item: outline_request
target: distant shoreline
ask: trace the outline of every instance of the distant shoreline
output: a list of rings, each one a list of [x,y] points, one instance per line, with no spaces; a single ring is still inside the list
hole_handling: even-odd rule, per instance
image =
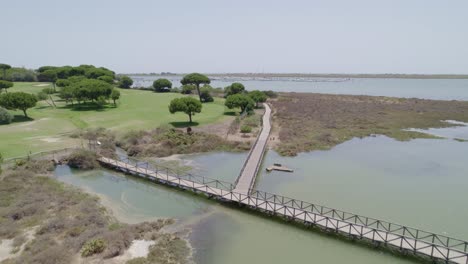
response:
[[[400,74],[346,74],[336,73],[324,74],[302,73],[206,73],[206,75],[214,77],[245,77],[268,78],[280,78],[278,77],[291,78],[372,78],[395,79],[468,79],[468,74]],[[173,76],[184,75],[184,73],[165,74],[153,73],[132,73],[130,74],[124,74],[122,75],[143,76]]]

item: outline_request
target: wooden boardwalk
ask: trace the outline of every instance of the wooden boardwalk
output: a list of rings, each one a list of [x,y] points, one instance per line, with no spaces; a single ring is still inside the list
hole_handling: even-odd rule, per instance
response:
[[[212,179],[190,175],[174,175],[168,170],[161,170],[149,168],[148,164],[144,165],[102,157],[97,160],[103,165],[156,182],[205,195],[223,202],[236,203],[266,214],[280,216],[286,219],[321,228],[327,231],[337,233],[357,239],[367,240],[375,244],[382,245],[405,252],[428,257],[450,263],[468,264],[468,242],[428,232],[346,212],[277,195],[254,190],[248,190],[244,193],[236,192],[232,184]]]
[[[256,176],[263,159],[263,156],[265,152],[266,145],[267,145],[271,129],[271,108],[264,102],[265,112],[262,119],[262,129],[255,142],[254,145],[249,153],[247,158],[235,183],[236,186],[234,191],[238,193],[247,194],[252,188],[255,182]]]

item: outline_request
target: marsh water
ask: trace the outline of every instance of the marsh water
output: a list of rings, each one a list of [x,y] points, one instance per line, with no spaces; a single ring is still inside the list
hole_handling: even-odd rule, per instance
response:
[[[218,77],[212,79],[211,86],[216,88],[220,87],[224,88],[234,82],[240,82],[244,84],[247,90],[271,90],[281,92],[306,92],[338,94],[385,96],[412,98],[410,97],[429,99],[452,100],[468,100],[468,79],[406,79],[390,78],[386,79],[378,78],[269,78],[246,78]],[[177,75],[169,76],[131,76],[134,81],[134,86],[142,86],[147,87],[152,86],[153,81],[159,78],[169,78],[173,83],[174,87],[180,87],[180,81],[183,76]]]
[[[382,136],[354,139],[339,145],[328,151],[317,151],[299,154],[295,157],[282,157],[272,150],[266,153],[263,166],[279,163],[294,169],[294,173],[266,172],[262,168],[256,185],[257,189],[400,224],[463,239],[468,241],[468,210],[466,206],[468,179],[468,141],[468,126],[431,129],[424,131],[447,139],[419,139],[406,142],[401,142]],[[238,209],[221,205],[211,200],[107,170],[84,172],[74,171],[66,166],[59,166],[56,170],[57,179],[79,187],[100,196],[102,201],[120,220],[132,223],[164,217],[177,218],[178,222],[173,228],[186,231],[194,252],[194,258],[197,263],[207,264],[256,263],[260,264],[301,263],[415,263],[412,260],[312,231],[306,230]],[[468,80],[361,79],[319,79],[310,80],[242,80],[247,89],[377,95],[453,100],[468,100]],[[230,182],[234,182],[248,153],[220,153],[181,156],[181,162],[192,168],[193,173]],[[149,86],[157,76],[135,77],[136,86]],[[212,87],[225,87],[236,79],[219,79],[212,82]],[[168,76],[175,82],[180,81],[180,76]]]
[[[468,143],[447,139],[419,139],[408,142],[401,142],[382,136],[347,141],[329,151],[319,151],[301,154],[296,157],[282,157],[273,151],[267,152],[263,167],[272,163],[281,163],[295,169],[294,173],[266,172],[262,169],[257,184],[257,189],[280,194],[368,216],[382,219],[463,239],[468,239],[468,232],[465,225],[468,219],[468,211],[466,207],[468,179],[468,165],[466,161]],[[100,196],[106,206],[111,207],[115,215],[126,222],[136,222],[163,217],[173,217],[179,219],[178,225],[190,230],[189,240],[194,248],[196,263],[284,263],[288,261],[295,263],[312,261],[319,263],[413,263],[413,260],[402,258],[383,251],[376,250],[311,231],[306,230],[250,213],[221,205],[203,198],[110,171],[75,172],[64,166],[59,166],[55,172],[58,179],[85,189]],[[194,172],[228,181],[234,181],[245,158],[245,153],[223,153],[182,156],[184,163],[193,167]],[[468,130],[460,136],[468,138]]]

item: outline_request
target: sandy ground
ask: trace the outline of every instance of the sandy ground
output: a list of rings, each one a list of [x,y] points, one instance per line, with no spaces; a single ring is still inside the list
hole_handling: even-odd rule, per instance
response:
[[[34,239],[34,235],[36,231],[37,227],[35,227],[26,231],[24,235],[25,235],[26,239],[25,241],[17,252],[13,254],[11,253],[14,248],[13,247],[13,239],[6,239],[0,240],[0,262],[6,259],[10,258],[14,258],[20,255],[21,253],[24,249],[26,244],[30,241]]]
[[[32,86],[39,87],[49,86],[51,84],[37,84]]]
[[[155,241],[141,240],[134,240],[126,252],[121,256],[114,258],[114,261],[120,262],[121,261],[123,263],[128,260],[135,258],[141,257],[145,257],[148,255],[149,251],[149,247],[155,244],[156,243]]]
[[[10,253],[13,248],[13,239],[3,239],[5,240],[1,240],[0,247],[0,261],[13,257],[15,257],[15,254],[12,254]]]
[[[229,134],[229,128],[231,124],[236,118],[232,116],[227,118],[223,122],[210,125],[206,125],[201,127],[196,127],[192,129],[196,132],[202,132],[217,135],[225,139],[230,141],[247,142],[254,142],[259,131],[262,127],[254,128],[252,132],[244,134],[239,131],[234,134]],[[260,115],[263,115],[263,109],[256,109],[255,112]]]

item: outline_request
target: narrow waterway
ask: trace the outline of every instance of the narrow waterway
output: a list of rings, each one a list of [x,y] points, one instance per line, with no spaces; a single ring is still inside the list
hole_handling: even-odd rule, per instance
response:
[[[382,219],[463,239],[468,239],[468,231],[465,227],[468,217],[466,207],[468,179],[468,165],[466,158],[468,143],[449,139],[435,140],[418,139],[408,142],[399,142],[383,136],[350,140],[328,151],[320,151],[300,154],[296,157],[282,157],[273,151],[267,153],[264,166],[274,163],[281,163],[294,169],[294,173],[268,172],[262,170],[257,183],[258,189],[333,207],[368,216]],[[104,204],[112,209],[116,216],[127,222],[136,222],[162,217],[173,217],[179,219],[179,224],[192,230],[190,237],[197,263],[276,263],[312,261],[322,263],[411,263],[414,261],[314,232],[308,231],[266,218],[224,206],[191,194],[105,170],[86,172],[75,172],[65,166],[57,167],[56,175],[58,179],[83,188],[102,197]],[[247,153],[210,153],[182,157],[183,162],[193,167],[194,173],[233,182]]]

